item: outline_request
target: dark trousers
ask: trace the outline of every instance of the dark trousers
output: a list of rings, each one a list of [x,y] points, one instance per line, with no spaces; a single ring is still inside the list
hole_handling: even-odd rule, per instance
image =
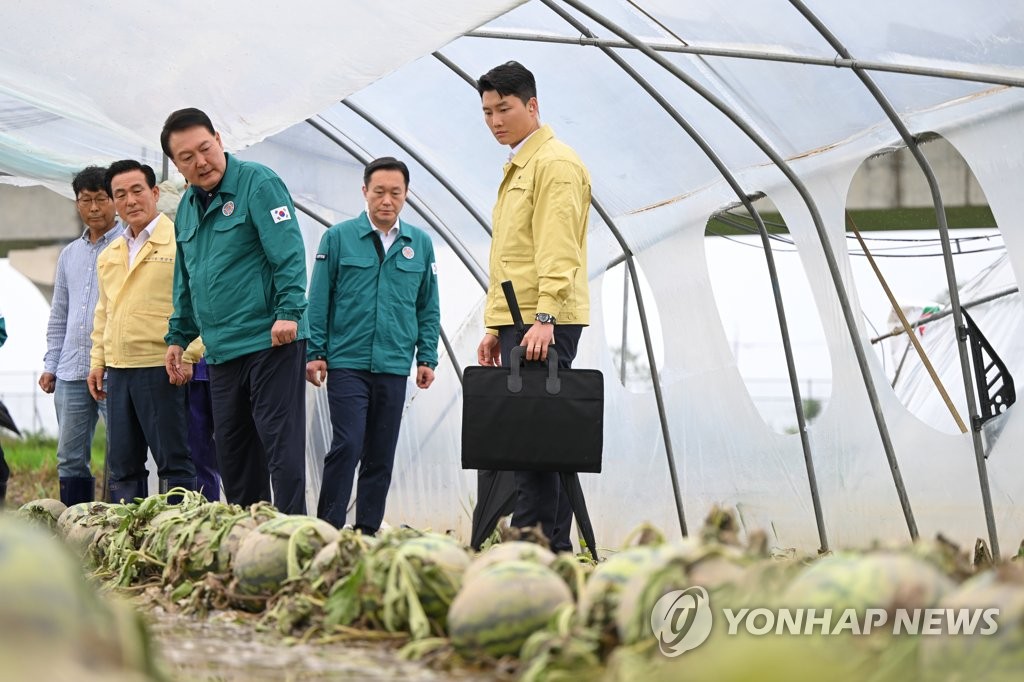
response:
[[[163,366],[142,368],[107,368],[107,416],[108,440],[107,469],[110,482],[145,481],[148,475],[146,468],[147,448],[152,451],[160,479],[190,479],[196,476],[190,456],[187,438],[188,428],[188,391],[186,386],[174,386],[170,382]]]
[[[211,392],[209,380],[194,380],[189,383],[189,424],[188,439],[192,460],[196,470],[197,488],[209,500],[217,502],[220,498],[220,480],[217,463],[214,435]]]
[[[540,524],[543,532],[549,539],[554,552],[573,551],[570,535],[572,516],[572,506],[561,485],[559,474],[550,472],[516,472],[515,474],[517,499],[511,523],[517,527],[528,527]],[[575,356],[583,327],[579,325],[555,325],[554,346],[558,355],[558,367],[569,368]],[[500,354],[503,366],[508,367],[511,349],[521,343],[521,335],[511,326],[499,327]],[[523,424],[524,439],[529,443],[529,424]]]
[[[261,501],[271,501],[271,482],[273,489],[273,502],[280,511],[290,514],[305,514],[305,340],[250,353],[224,363],[209,366],[216,455],[228,502],[245,506]]]
[[[325,457],[323,478],[317,516],[338,528],[345,525],[357,462],[359,466],[356,507],[355,528],[371,535],[378,530],[383,519],[406,394],[407,377],[359,370],[333,369],[328,372],[327,389],[333,433],[331,447]]]

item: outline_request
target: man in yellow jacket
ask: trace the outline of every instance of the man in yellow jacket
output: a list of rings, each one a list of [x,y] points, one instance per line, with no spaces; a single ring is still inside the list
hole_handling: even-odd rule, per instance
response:
[[[487,332],[478,346],[478,363],[487,366],[507,365],[512,347],[523,345],[527,360],[546,360],[549,347],[556,348],[559,367],[571,367],[583,327],[589,325],[589,298],[586,247],[591,191],[590,174],[574,151],[556,138],[550,127],[540,123],[535,77],[523,65],[513,61],[497,66],[479,79],[478,85],[485,121],[499,143],[511,147],[492,217],[493,230],[489,264],[489,285],[484,320]],[[511,524],[520,528],[540,524],[554,551],[571,551],[570,528],[573,510],[555,472],[515,472],[517,500]],[[518,336],[500,285],[505,279],[512,282],[524,319],[534,321],[522,337]],[[530,443],[529,424],[523,424],[524,448],[539,445]]]
[[[197,338],[185,352],[181,372],[170,382],[164,366],[168,320],[173,311],[172,292],[176,248],[173,222],[157,210],[159,191],[153,169],[132,159],[112,163],[105,175],[105,185],[126,228],[122,237],[115,240],[97,258],[99,297],[95,314],[88,386],[95,400],[107,398],[109,499],[114,502],[148,496],[147,448],[152,450],[160,480],[160,493],[175,487],[196,489],[196,472],[188,449],[188,385],[193,365],[203,354],[202,342]]]

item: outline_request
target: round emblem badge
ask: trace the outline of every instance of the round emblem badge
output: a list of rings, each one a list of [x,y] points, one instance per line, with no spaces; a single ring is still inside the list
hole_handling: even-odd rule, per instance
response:
[[[224,204],[222,208],[222,212],[225,217],[231,216],[235,209],[235,205],[233,201],[229,201]]]
[[[413,247],[407,246],[402,249],[402,255],[407,259],[412,259],[415,254]]]

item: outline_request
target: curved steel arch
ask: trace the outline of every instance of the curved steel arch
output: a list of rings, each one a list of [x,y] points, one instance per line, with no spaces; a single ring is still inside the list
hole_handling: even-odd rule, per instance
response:
[[[1017,87],[1024,87],[1024,78],[929,67],[864,60],[843,57],[829,58],[806,55],[773,52],[766,50],[751,50],[710,46],[706,45],[698,46],[670,43],[646,42],[654,51],[704,56],[790,63],[848,69],[886,72]],[[485,39],[511,40],[609,48],[637,49],[627,41],[604,39],[583,35],[576,37],[503,31],[483,28],[468,32],[464,36]]]
[[[600,24],[626,41],[694,91],[723,114],[766,154],[792,185],[807,207],[818,235],[842,311],[875,420],[910,536],[915,541],[918,537],[918,531],[888,430],[867,361],[867,357],[857,331],[856,322],[822,218],[808,189],[778,152],[744,120],[718,97],[642,41],[606,17],[576,0],[562,0],[566,4]],[[544,0],[546,4],[553,0]]]
[[[854,67],[854,72],[892,123],[912,154],[924,174],[929,187],[937,220],[956,336],[963,381],[972,425],[979,416],[966,343],[966,329],[964,325],[944,206],[937,180],[930,165],[913,136],[885,95],[870,76],[861,68]],[[998,561],[1000,554],[984,450],[979,429],[973,427],[971,431],[986,521],[993,557]],[[811,10],[800,0],[790,0],[790,4],[800,13],[843,58],[853,60],[852,56],[845,46]]]
[[[446,227],[433,218],[431,214],[422,203],[413,197],[409,197],[406,202],[419,212],[424,219],[456,254],[481,286],[486,291],[488,281],[481,267],[472,256],[462,242]],[[345,151],[365,165],[371,160],[315,119],[309,118],[306,122]]]
[[[387,126],[360,106],[346,99],[340,102],[368,122],[397,145],[432,175],[471,215],[483,228],[490,236],[492,231],[485,218],[459,189],[443,174],[412,147]]]
[[[820,544],[820,552],[829,551],[829,546],[823,516],[801,394],[799,388],[794,356],[774,258],[766,226],[760,214],[733,174],[710,145],[667,99],[619,55],[607,47],[600,47],[601,51],[648,93],[686,133],[697,145],[715,167],[754,220],[763,244],[783,345],[786,363],[805,463]],[[627,260],[634,283],[642,325],[646,322],[640,291],[632,263],[633,255],[630,247],[609,218],[604,220],[612,226],[613,233],[627,256]],[[573,16],[550,0],[542,0],[544,4],[587,37],[593,37],[593,33]],[[652,378],[660,401],[659,386],[652,349],[648,347],[648,357],[652,370]],[[676,483],[674,466],[671,470],[674,485]],[[645,331],[645,342],[649,345],[649,336]]]

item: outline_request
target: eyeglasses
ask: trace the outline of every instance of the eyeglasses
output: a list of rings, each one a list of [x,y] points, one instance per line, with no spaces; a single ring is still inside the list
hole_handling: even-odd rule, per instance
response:
[[[110,198],[105,193],[91,197],[82,196],[75,201],[79,206],[85,208],[94,203],[99,207],[103,207],[110,202]]]

